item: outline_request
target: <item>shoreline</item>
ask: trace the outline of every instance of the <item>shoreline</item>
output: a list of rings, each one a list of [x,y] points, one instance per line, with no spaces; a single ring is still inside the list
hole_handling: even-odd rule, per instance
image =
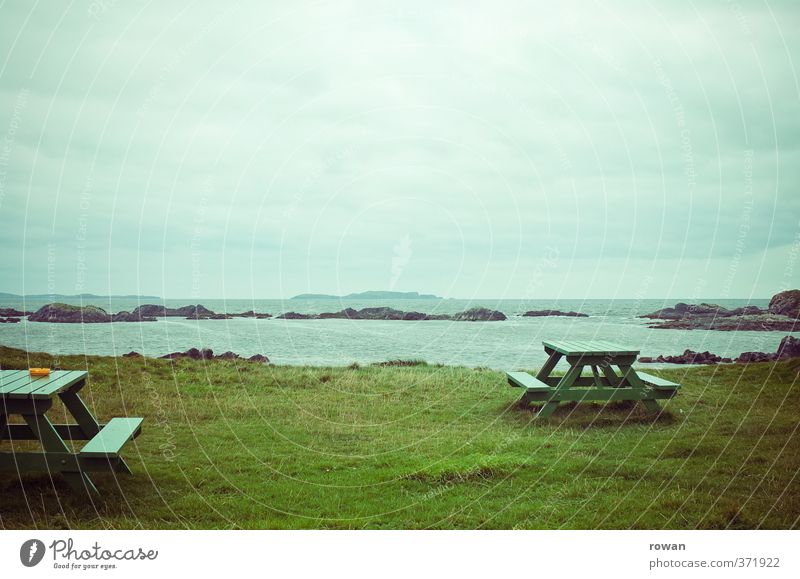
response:
[[[188,364],[232,363],[244,366],[255,365],[278,369],[334,370],[387,367],[402,368],[425,368],[435,370],[460,370],[501,372],[505,369],[481,365],[448,364],[416,358],[408,359],[389,356],[384,360],[379,361],[361,362],[353,360],[343,361],[339,364],[287,363],[274,363],[265,355],[254,355],[247,358],[228,351],[221,354],[208,355],[209,349],[191,348],[197,351],[196,356],[185,352],[176,352],[160,356],[146,356],[134,351],[118,354],[54,353],[43,351],[31,351],[0,344],[0,359],[9,356],[23,356],[27,358],[49,358],[56,360],[71,358],[123,361],[139,361],[146,364],[163,362],[169,364],[184,362]],[[765,359],[745,362],[695,363],[643,362],[638,360],[633,364],[637,367],[658,370],[697,370],[710,367],[739,367],[755,364],[773,364],[787,361],[793,358],[765,360]],[[532,364],[506,368],[509,371],[538,369],[540,365]],[[63,368],[59,364],[53,369],[73,369]]]

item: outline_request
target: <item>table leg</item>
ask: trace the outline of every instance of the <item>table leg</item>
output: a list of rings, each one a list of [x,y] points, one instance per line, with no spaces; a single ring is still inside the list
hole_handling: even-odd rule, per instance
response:
[[[636,373],[631,365],[619,365],[619,368],[623,376],[623,381],[625,381],[629,384],[631,388],[645,392],[651,391]],[[643,398],[642,401],[647,411],[653,413],[657,413],[661,411],[661,407],[655,398]]]
[[[601,380],[598,369],[597,365],[591,365],[591,368],[594,380],[595,386],[598,388],[603,388],[604,386]]]
[[[576,381],[580,376],[584,367],[584,364],[577,363],[571,367],[558,383],[556,387],[557,390],[568,389],[572,387]]]
[[[612,387],[617,387],[621,386],[622,381],[620,377],[616,374],[611,366],[606,364],[600,366],[603,373],[606,377]]]
[[[85,440],[89,440],[97,434],[100,430],[100,425],[81,399],[76,391],[69,391],[58,394],[64,405],[76,421],[83,435]]]
[[[553,414],[553,412],[557,409],[558,405],[558,401],[550,401],[543,405],[536,414],[536,417],[541,418],[546,418]]]
[[[101,427],[99,423],[80,397],[77,390],[70,390],[59,394],[60,398],[67,409],[74,418],[80,429],[83,436],[80,440],[90,440],[100,431]],[[111,470],[132,474],[132,472],[127,464],[121,456],[116,459],[116,466]]]
[[[39,439],[45,453],[52,452],[57,452],[70,453],[71,451],[64,441],[59,435],[47,417],[43,414],[23,414],[23,418]],[[79,471],[75,472],[71,471],[61,471],[70,487],[78,491],[86,489],[90,494],[99,494],[95,486],[86,474]]]
[[[539,371],[536,376],[537,379],[543,382],[546,382],[548,378],[563,355],[560,353],[555,351],[551,351],[549,358]]]

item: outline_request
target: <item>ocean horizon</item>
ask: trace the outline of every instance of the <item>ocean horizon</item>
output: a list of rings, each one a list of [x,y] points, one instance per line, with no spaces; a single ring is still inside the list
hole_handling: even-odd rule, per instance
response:
[[[349,308],[385,307],[434,314],[453,314],[472,307],[486,307],[504,312],[509,318],[502,322],[420,321],[325,319],[298,320],[237,318],[221,320],[190,320],[176,317],[160,318],[155,322],[129,322],[82,324],[28,322],[0,325],[0,345],[59,355],[94,355],[117,356],[134,351],[151,358],[194,347],[212,349],[216,353],[232,351],[244,357],[259,354],[267,355],[273,364],[328,366],[375,363],[390,360],[420,360],[433,364],[501,369],[538,368],[546,359],[541,343],[543,339],[609,340],[640,349],[642,356],[677,355],[688,349],[734,358],[744,351],[775,351],[786,331],[723,331],[656,329],[648,327],[654,321],[637,317],[682,301],[669,299],[492,299],[339,300],[335,299],[210,299],[188,298],[159,300],[155,303],[171,307],[200,304],[218,313],[237,313],[251,310],[276,316],[289,311],[314,314]],[[75,305],[96,305],[110,312],[127,311],[149,302],[125,297],[89,301],[78,299],[62,300]],[[522,317],[524,311],[550,309],[581,312],[589,317]],[[766,308],[769,299],[718,299],[713,302],[730,309],[750,305]],[[0,306],[34,311],[51,300],[0,300]],[[703,301],[687,299],[688,304]]]

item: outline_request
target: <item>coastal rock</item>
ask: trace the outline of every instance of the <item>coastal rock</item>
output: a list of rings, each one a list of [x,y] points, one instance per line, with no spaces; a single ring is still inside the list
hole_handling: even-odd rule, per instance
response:
[[[528,311],[521,315],[524,317],[542,317],[551,316],[574,317],[590,317],[586,314],[572,311],[567,312],[558,310],[535,310],[531,311]]]
[[[290,320],[299,319],[311,319],[313,316],[309,314],[303,314],[295,312],[287,312],[276,317],[276,319],[286,319]]]
[[[656,329],[708,330],[721,331],[794,331],[800,327],[800,321],[791,319],[784,316],[778,316],[771,314],[762,314],[753,316],[705,317],[671,320],[649,326]]]
[[[660,363],[683,364],[715,364],[723,362],[726,360],[718,356],[707,351],[703,352],[696,352],[686,348],[683,354],[675,356],[668,356],[660,355],[656,358],[648,357],[641,357],[637,360],[641,363]],[[731,359],[726,359],[729,363]]]
[[[692,305],[680,302],[673,307],[669,307],[647,314],[639,316],[641,318],[677,320],[689,317],[702,316],[723,316],[727,315],[731,312],[724,307],[714,304],[710,304],[704,303]],[[755,308],[760,312],[762,310]]]
[[[481,307],[475,307],[460,313],[455,314],[451,317],[455,321],[502,321],[507,319],[505,315],[502,312]]]
[[[259,354],[256,354],[246,359],[250,362],[266,364],[270,364],[269,358],[263,355]]]
[[[251,310],[245,312],[239,313],[229,314],[229,316],[234,317],[252,318],[261,319],[267,319],[272,317],[272,315],[268,313],[257,313]]]
[[[158,320],[154,317],[139,317],[129,312],[125,311],[121,311],[111,315],[111,322],[154,322]]]
[[[131,352],[122,355],[122,357],[141,357],[143,356],[139,353],[135,351],[131,351]]]
[[[213,351],[210,349],[199,350],[198,348],[191,348],[183,352],[175,352],[162,356],[163,359],[173,359],[188,358],[194,360],[210,360],[214,358]]]
[[[698,329],[722,331],[794,331],[800,327],[800,290],[791,290],[779,293],[772,297],[767,310],[754,306],[746,306],[730,310],[718,305],[702,303],[695,305],[680,303],[670,308],[666,308],[638,317],[665,321],[649,326],[660,329]]]
[[[675,356],[641,357],[637,360],[641,363],[662,363],[685,364],[710,364],[734,362],[739,363],[750,363],[767,362],[800,357],[800,340],[790,336],[785,336],[781,341],[776,352],[772,353],[758,352],[744,352],[734,359],[720,357],[707,351],[700,353],[686,349],[682,355]]]
[[[94,306],[77,306],[60,303],[53,303],[44,306],[32,314],[28,317],[29,321],[34,322],[67,323],[107,323],[111,321],[111,317],[104,309]]]
[[[194,312],[186,317],[187,320],[218,320],[231,319],[233,316],[229,314],[223,314],[215,313],[209,314],[205,314]]]
[[[19,323],[21,318],[17,317],[9,317],[7,318],[0,318],[0,323]]]
[[[796,358],[800,356],[800,339],[797,339],[792,336],[785,336],[780,343],[776,353],[778,359]]]
[[[407,312],[387,307],[374,307],[360,309],[346,308],[337,312],[326,312],[318,314],[303,314],[295,312],[287,312],[278,316],[277,319],[340,319],[363,320],[403,320],[407,321],[426,320],[478,321],[496,321],[505,320],[506,316],[501,312],[484,308],[473,308],[464,312],[451,315],[445,314],[427,314],[415,311]]]
[[[139,319],[144,318],[167,317],[184,317],[209,316],[216,315],[216,313],[200,304],[183,306],[178,308],[169,308],[163,305],[149,304],[144,304],[134,309],[130,316]]]
[[[231,360],[240,359],[239,355],[231,351],[227,351],[222,354],[216,356],[213,358],[218,359]]]
[[[63,323],[97,323],[120,322],[154,322],[157,317],[180,316],[190,319],[226,319],[231,316],[224,314],[217,314],[201,305],[193,305],[176,308],[167,308],[163,306],[149,304],[138,307],[131,312],[123,311],[110,314],[103,309],[95,306],[76,306],[60,303],[52,303],[44,306],[29,316],[29,321],[40,322]]]
[[[773,361],[777,359],[777,354],[773,353],[755,352],[744,352],[739,355],[735,360],[735,362],[740,363],[751,363],[766,362]]]
[[[0,308],[0,317],[22,317],[29,316],[32,312],[21,311],[14,308]]]
[[[800,318],[800,290],[795,289],[781,292],[773,296],[769,302],[768,311],[773,314],[785,316],[796,319]]]

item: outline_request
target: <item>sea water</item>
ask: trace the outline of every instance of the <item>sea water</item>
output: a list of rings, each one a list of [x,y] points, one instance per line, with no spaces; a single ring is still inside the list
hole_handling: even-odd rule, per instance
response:
[[[120,355],[133,350],[151,358],[193,347],[214,349],[215,354],[230,350],[244,357],[263,353],[275,364],[348,365],[354,362],[365,364],[397,359],[497,369],[522,369],[540,366],[546,358],[541,340],[610,340],[640,350],[642,356],[675,355],[687,349],[711,352],[724,357],[735,357],[745,351],[774,352],[785,332],[742,331],[668,330],[648,328],[654,321],[636,317],[673,304],[678,300],[422,300],[229,300],[197,299],[143,300],[114,298],[82,302],[113,311],[132,310],[143,303],[156,303],[172,307],[199,303],[218,313],[236,313],[250,310],[275,316],[285,312],[314,313],[339,311],[344,308],[387,307],[408,311],[449,314],[480,306],[502,311],[510,318],[501,322],[407,321],[348,320],[344,319],[292,320],[237,318],[222,320],[189,320],[174,317],[160,318],[155,322],[133,322],[86,324],[58,324],[21,321],[17,324],[0,324],[0,344],[30,351],[57,354]],[[520,317],[525,311],[546,309],[577,311],[590,315],[586,318],[558,317]],[[35,311],[49,300],[4,300],[0,306]],[[753,305],[766,308],[767,300],[709,300],[729,308]],[[63,300],[78,305],[80,300]]]

